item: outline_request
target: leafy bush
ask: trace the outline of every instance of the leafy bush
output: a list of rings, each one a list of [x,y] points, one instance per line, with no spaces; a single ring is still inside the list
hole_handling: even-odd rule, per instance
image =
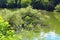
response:
[[[9,25],[10,26],[8,22],[3,20],[3,19],[0,15],[0,40],[22,40],[22,37],[20,35],[19,37],[15,34],[13,29],[9,29]]]
[[[3,22],[5,21],[1,18],[3,17],[0,17],[0,40],[2,35],[4,38],[3,34],[4,35],[8,29],[9,26],[8,22]]]
[[[40,12],[29,7],[25,8],[21,8],[19,11],[17,10],[19,12],[15,12],[15,14],[11,17],[10,22],[10,23],[13,27],[20,28],[18,30],[21,28],[28,29],[29,30],[36,27],[36,25],[40,24],[41,21],[40,18],[41,13]]]
[[[10,26],[8,22],[3,22],[5,21],[1,18],[3,17],[0,17],[0,31],[2,32],[7,31],[9,26]]]
[[[13,27],[15,31],[19,31],[23,29],[31,30],[40,29],[40,28],[42,24],[47,25],[45,24],[44,24],[44,20],[45,22],[50,18],[46,15],[44,14],[48,12],[45,12],[40,10],[32,9],[32,7],[30,6],[26,8],[23,8],[13,11],[6,9],[0,11],[0,15],[2,16],[4,20],[9,22],[11,28],[12,27]]]
[[[14,10],[12,13],[12,11],[5,8],[1,10],[0,11],[0,16],[2,16],[4,20],[5,21],[9,21],[9,20],[14,13],[13,14]]]
[[[59,4],[55,7],[55,11],[56,11],[60,12],[60,4]]]
[[[10,27],[14,28],[15,31],[21,31],[23,29],[31,30],[40,29],[41,25],[44,25],[42,24],[47,25],[43,23],[46,22],[49,18],[49,16],[45,14],[48,12],[44,11],[46,12],[40,10],[34,9],[33,10],[31,6],[30,6],[26,8],[22,8],[17,10],[17,9],[13,11],[7,9],[1,10],[0,11],[0,16],[2,16],[4,20],[4,21],[8,21],[10,25]],[[47,24],[48,26],[48,23]]]
[[[27,8],[22,10],[21,8],[21,12],[22,18],[24,20],[24,24],[25,28],[34,28],[35,26],[34,25],[40,24],[41,19],[40,21],[40,15],[41,13],[36,10],[33,9],[29,7],[27,7]],[[24,12],[25,13],[22,12],[23,10]],[[23,15],[24,15],[24,16],[23,17]]]

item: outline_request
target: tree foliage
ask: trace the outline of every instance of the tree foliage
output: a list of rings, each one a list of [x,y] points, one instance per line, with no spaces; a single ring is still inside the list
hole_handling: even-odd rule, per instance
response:
[[[0,0],[0,7],[13,8],[24,8],[25,6],[25,8],[29,6],[30,5],[35,9],[40,9],[44,10],[53,11],[54,10],[56,5],[60,3],[60,0],[2,0],[4,1]]]
[[[31,0],[21,0],[21,7],[26,7],[30,5],[31,4]]]
[[[55,7],[55,11],[56,11],[60,12],[60,4],[59,4]]]

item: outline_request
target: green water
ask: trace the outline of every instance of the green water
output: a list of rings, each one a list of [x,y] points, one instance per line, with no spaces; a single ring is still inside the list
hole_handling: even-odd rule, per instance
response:
[[[50,18],[48,21],[51,25],[51,30],[55,30],[56,33],[60,34],[60,13],[49,13],[47,14],[51,17]]]

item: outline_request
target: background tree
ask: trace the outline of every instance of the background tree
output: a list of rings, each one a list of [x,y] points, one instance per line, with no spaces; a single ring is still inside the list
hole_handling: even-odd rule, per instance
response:
[[[21,7],[26,7],[30,5],[31,4],[31,0],[21,0]]]
[[[21,0],[18,0],[17,3],[17,7],[20,8],[21,8]]]
[[[43,9],[41,10],[45,9],[43,10],[53,11],[54,10],[56,5],[60,3],[60,0],[32,0],[32,3],[31,4],[33,8],[38,9]]]
[[[6,8],[6,0],[0,0],[0,7],[4,8],[5,6]]]
[[[16,8],[21,7],[21,0],[7,0],[7,7],[10,8]]]
[[[10,8],[14,8],[15,6],[14,7],[15,3],[15,0],[7,0],[7,7]]]

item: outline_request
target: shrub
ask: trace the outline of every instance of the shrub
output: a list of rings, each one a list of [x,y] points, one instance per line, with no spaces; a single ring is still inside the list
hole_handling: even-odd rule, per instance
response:
[[[13,39],[14,31],[15,30],[9,30],[9,26],[10,26],[8,22],[3,20],[3,19],[0,15],[0,40],[15,40]]]
[[[47,13],[40,10],[34,9],[33,10],[31,6],[30,6],[26,8],[23,8],[16,10],[12,12],[11,10],[5,9],[0,11],[0,13],[4,20],[9,22],[10,26],[14,28],[16,32],[17,29],[17,31],[21,31],[21,29],[23,29],[32,30],[36,28],[37,29],[41,27],[41,24],[44,24],[42,22],[47,20],[45,16],[46,16],[45,13]],[[38,25],[40,26],[37,26]]]
[[[60,12],[60,4],[59,4],[55,7],[55,11],[56,11]]]
[[[48,12],[44,11],[46,12],[40,10],[34,9],[33,10],[31,6],[30,6],[26,8],[22,8],[17,10],[12,11],[7,9],[1,10],[0,13],[4,20],[9,22],[10,26],[10,28],[14,28],[15,31],[21,31],[22,29],[33,30],[34,30],[39,28],[40,30],[41,25],[44,24],[44,20],[46,24],[46,22],[49,18],[49,16],[45,14]]]
[[[36,27],[36,25],[40,24],[41,20],[40,19],[41,13],[37,10],[35,8],[35,10],[30,7],[26,7],[28,8],[22,8],[14,12],[14,14],[10,17],[9,22],[12,28],[13,27],[16,29],[14,30],[18,30],[18,31],[22,29],[22,28],[30,30]]]
[[[0,17],[0,30],[1,32],[6,31],[7,31],[9,26],[10,26],[8,22],[3,22],[5,21],[1,18],[3,17]]]

